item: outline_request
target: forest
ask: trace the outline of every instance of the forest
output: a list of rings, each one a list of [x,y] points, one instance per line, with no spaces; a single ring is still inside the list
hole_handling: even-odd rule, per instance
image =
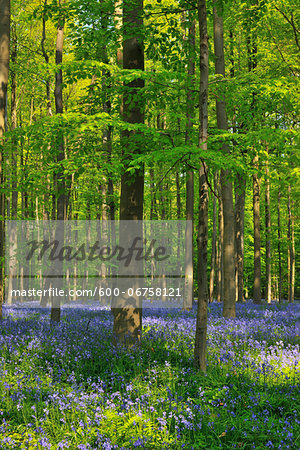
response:
[[[298,252],[299,248],[299,90],[300,14],[295,0],[34,0],[0,0],[0,427],[0,449],[133,449],[296,448],[300,447],[299,391],[300,357],[299,340],[300,293]],[[118,245],[120,265],[115,266],[103,256],[101,263],[63,263],[56,257],[48,279],[42,271],[47,243],[45,235],[70,246],[73,225],[87,244],[90,262],[93,258],[92,237]],[[139,241],[155,233],[160,247],[147,247],[155,262],[131,263]],[[104,283],[96,292],[104,298],[115,292],[109,306],[100,305],[97,298],[80,299],[80,293],[94,281],[94,269]],[[141,304],[142,300],[155,299],[171,292],[184,300],[181,308]],[[36,235],[45,246],[35,261],[24,260],[24,249],[30,242],[33,256]],[[64,303],[56,292],[67,285],[78,293]],[[33,290],[37,285],[49,294],[44,299],[40,292],[31,304]],[[164,257],[166,249],[175,253],[171,263]]]

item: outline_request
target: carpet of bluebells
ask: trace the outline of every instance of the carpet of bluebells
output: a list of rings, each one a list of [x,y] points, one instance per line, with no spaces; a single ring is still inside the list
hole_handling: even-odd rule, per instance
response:
[[[277,304],[258,306],[248,303],[237,306],[237,320],[223,319],[220,304],[211,304],[209,308],[208,347],[208,370],[205,376],[193,368],[193,352],[196,309],[188,312],[177,310],[145,310],[143,320],[143,341],[140,349],[123,350],[112,346],[112,316],[109,310],[90,308],[63,308],[61,324],[49,327],[49,311],[38,309],[4,309],[4,319],[0,325],[0,449],[160,449],[213,449],[217,448],[266,449],[300,449],[299,411],[300,407],[299,386],[300,371],[299,330],[300,304]]]

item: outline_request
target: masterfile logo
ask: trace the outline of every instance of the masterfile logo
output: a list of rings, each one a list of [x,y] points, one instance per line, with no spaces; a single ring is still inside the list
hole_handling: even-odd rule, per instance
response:
[[[6,294],[8,302],[30,300],[40,301],[41,305],[46,306],[52,297],[61,297],[60,303],[78,299],[98,301],[111,303],[122,296],[127,298],[138,297],[144,301],[162,299],[164,305],[175,297],[177,302],[184,296],[185,270],[186,264],[192,264],[192,255],[187,256],[192,245],[187,245],[187,236],[191,237],[191,222],[186,221],[12,221],[6,221]]]

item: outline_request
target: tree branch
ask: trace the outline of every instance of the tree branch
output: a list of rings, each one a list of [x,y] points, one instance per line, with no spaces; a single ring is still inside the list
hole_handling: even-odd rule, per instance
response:
[[[282,58],[282,59],[290,70],[295,77],[296,75],[295,73],[289,64],[286,60],[276,41],[270,29],[266,22],[266,27],[268,30],[276,47]]]
[[[298,35],[300,35],[300,32],[296,27],[294,22],[293,13],[291,13],[291,19],[281,10],[275,5],[274,4],[274,8],[285,18],[288,23],[292,26],[295,37],[295,41],[298,48],[300,51],[300,46],[298,38]]]

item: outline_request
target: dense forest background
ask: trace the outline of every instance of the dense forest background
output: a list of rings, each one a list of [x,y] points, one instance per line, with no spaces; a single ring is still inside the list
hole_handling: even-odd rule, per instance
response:
[[[235,301],[253,297],[255,302],[299,298],[300,286],[295,274],[299,268],[296,263],[298,223],[299,166],[297,162],[299,143],[299,71],[300,25],[296,2],[292,0],[226,0],[207,3],[208,72],[207,137],[203,146],[201,114],[202,90],[200,54],[203,36],[199,31],[199,8],[204,2],[173,0],[140,1],[72,0],[34,1],[27,3],[15,0],[11,4],[9,71],[8,88],[2,86],[1,98],[6,97],[5,128],[1,146],[1,209],[2,225],[6,219],[120,219],[121,184],[129,184],[143,177],[142,218],[154,220],[194,219],[194,289],[196,297],[200,253],[196,251],[204,183],[208,202],[207,271],[209,299],[222,300],[228,268],[224,261],[224,239],[228,241],[228,229],[234,233],[235,271]],[[122,41],[132,42],[137,36],[142,43],[138,50],[143,53],[143,61],[124,66]],[[229,196],[229,210],[224,202],[225,190]],[[222,123],[222,104],[226,116]],[[134,144],[127,144],[133,134]],[[2,228],[2,258],[4,253]]]
[[[87,449],[140,449],[299,448],[300,309],[299,262],[295,259],[299,248],[299,80],[300,20],[295,0],[24,0],[0,0],[0,448]],[[184,304],[159,307],[152,301],[164,295],[154,289],[142,257],[124,273],[121,264],[102,265],[100,253],[89,267],[85,257],[68,265],[56,258],[29,259],[24,252],[36,229],[39,240],[46,238],[69,244],[68,225],[82,229],[87,249],[93,238],[119,245],[120,250],[130,250],[129,243],[162,224],[163,249],[186,236],[187,244],[171,255],[180,275]],[[102,306],[97,291],[84,302],[67,291],[65,303],[48,286],[84,288],[93,277],[92,268],[105,287],[110,276],[122,295]],[[163,283],[170,283],[166,268],[171,259],[155,275]],[[140,279],[146,280],[149,297],[142,305]],[[34,303],[29,290],[35,285],[45,288]],[[54,282],[43,276],[43,264],[53,270]],[[126,276],[130,290],[119,289]],[[146,233],[143,219],[152,221]],[[166,233],[169,220],[175,231]]]

